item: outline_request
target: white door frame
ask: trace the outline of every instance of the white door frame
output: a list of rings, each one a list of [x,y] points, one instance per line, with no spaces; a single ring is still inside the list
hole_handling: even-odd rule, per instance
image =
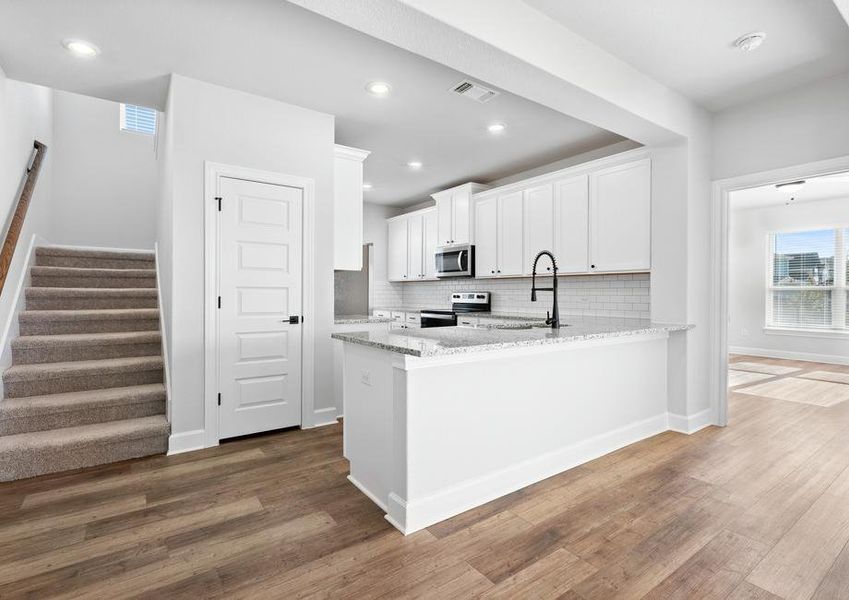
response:
[[[711,218],[711,320],[712,326],[710,375],[712,404],[715,410],[718,425],[726,426],[728,417],[727,369],[728,355],[728,256],[729,194],[734,191],[760,186],[830,174],[837,172],[849,171],[849,156],[836,158],[714,181],[712,187]]]
[[[205,339],[204,352],[205,382],[204,391],[205,433],[204,448],[219,445],[218,377],[218,310],[217,306],[219,261],[218,254],[219,226],[217,200],[221,178],[231,178],[303,189],[302,313],[305,317],[302,323],[301,398],[302,405],[301,428],[314,427],[314,351],[315,321],[314,298],[315,212],[314,179],[307,178],[237,166],[205,161],[204,213],[205,225]]]

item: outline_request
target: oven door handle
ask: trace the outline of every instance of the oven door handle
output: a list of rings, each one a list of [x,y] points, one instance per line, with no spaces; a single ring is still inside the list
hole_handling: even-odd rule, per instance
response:
[[[447,315],[428,313],[421,313],[420,316],[422,318],[432,319],[449,320],[453,320],[455,317],[455,315]]]

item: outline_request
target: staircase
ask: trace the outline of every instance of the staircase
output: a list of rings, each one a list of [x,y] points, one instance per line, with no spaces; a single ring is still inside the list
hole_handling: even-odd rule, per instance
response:
[[[26,310],[19,314],[20,336],[11,342],[13,365],[3,373],[4,399],[0,401],[0,482],[167,452],[169,428],[165,415],[165,394],[154,253],[104,251],[42,246],[35,251],[35,265],[31,270],[31,287],[26,289]]]

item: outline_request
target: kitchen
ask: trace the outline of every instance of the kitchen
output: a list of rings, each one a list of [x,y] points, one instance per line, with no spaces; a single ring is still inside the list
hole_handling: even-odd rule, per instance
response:
[[[651,230],[651,154],[639,148],[494,185],[469,182],[432,194],[433,204],[386,219],[386,274],[399,296],[392,306],[373,300],[368,315],[338,316],[334,335],[337,407],[344,416],[344,453],[352,468],[348,479],[385,512],[387,520],[406,535],[642,439],[676,427],[668,408],[667,368],[670,337],[686,335],[686,323],[653,323],[650,318]]]

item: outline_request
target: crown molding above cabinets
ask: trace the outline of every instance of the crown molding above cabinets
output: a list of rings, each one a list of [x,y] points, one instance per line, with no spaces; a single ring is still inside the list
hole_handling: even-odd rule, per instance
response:
[[[334,151],[334,270],[362,270],[363,218],[363,163],[370,151],[335,144]]]

